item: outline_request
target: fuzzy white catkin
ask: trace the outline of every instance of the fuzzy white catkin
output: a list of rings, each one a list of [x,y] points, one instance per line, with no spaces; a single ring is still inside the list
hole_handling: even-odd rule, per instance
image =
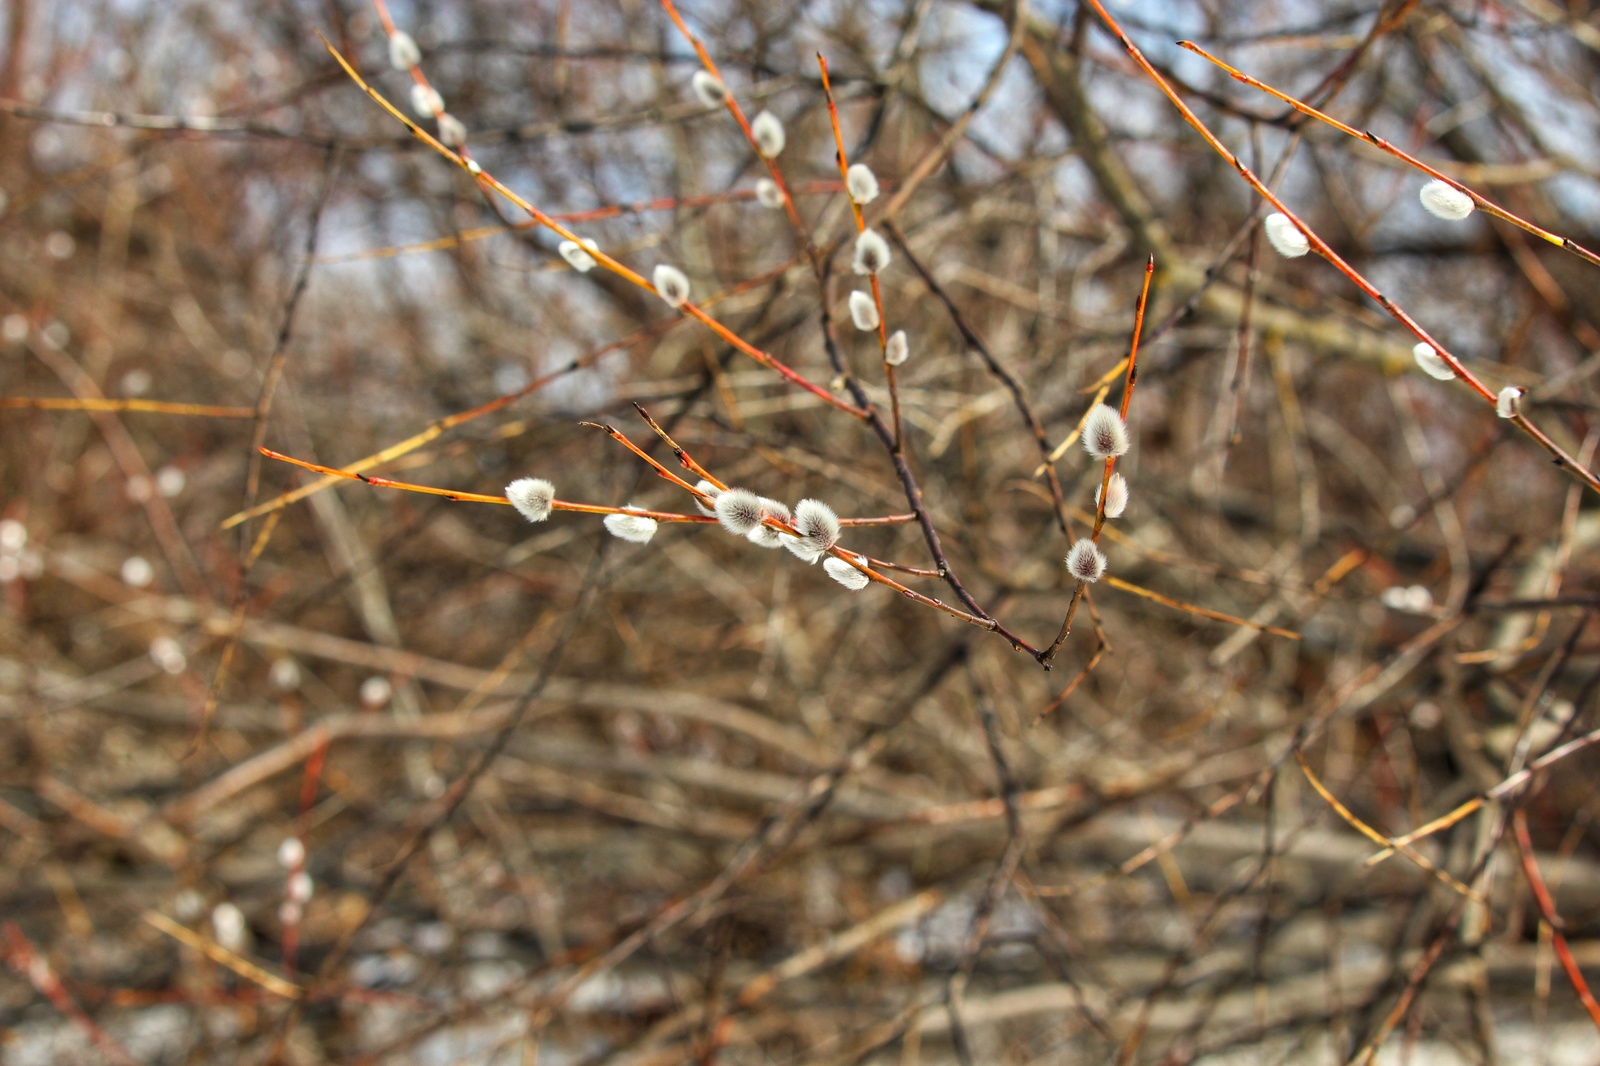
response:
[[[758,152],[763,158],[770,159],[776,158],[783,150],[786,144],[786,133],[781,120],[770,112],[763,109],[752,121],[751,130]]]
[[[412,86],[411,95],[413,110],[425,117],[434,117],[446,109],[442,98],[438,91],[428,85],[419,83]]]
[[[1093,541],[1086,537],[1075,542],[1065,560],[1066,568],[1075,579],[1084,582],[1093,582],[1098,580],[1104,572],[1106,565],[1106,558],[1099,550]]]
[[[800,500],[795,508],[793,524],[800,535],[805,548],[810,552],[825,552],[836,544],[840,535],[840,523],[833,509],[821,501],[813,499]],[[804,558],[804,554],[795,551]]]
[[[1124,455],[1129,447],[1129,438],[1125,423],[1117,410],[1104,403],[1098,403],[1090,412],[1085,422],[1082,441],[1085,449],[1092,458],[1102,460]]]
[[[760,525],[763,513],[762,498],[747,489],[731,488],[717,496],[715,507],[716,516],[724,529],[735,536],[747,536]]]
[[[537,523],[545,521],[552,512],[555,493],[554,485],[547,480],[535,478],[520,478],[506,486],[505,493],[512,505],[530,522]]]
[[[1420,342],[1413,347],[1413,355],[1418,367],[1431,377],[1443,381],[1456,379],[1456,373],[1439,355],[1434,347],[1424,342]]]
[[[1428,212],[1438,218],[1450,221],[1459,221],[1468,217],[1475,210],[1475,204],[1471,196],[1446,182],[1434,178],[1419,189],[1419,200]]]
[[[727,98],[726,86],[717,78],[703,69],[694,73],[691,83],[695,95],[705,107],[712,108],[724,105]]]
[[[804,562],[808,564],[815,564],[826,554],[825,549],[817,548],[808,540],[802,537],[780,536],[782,546]]]
[[[756,199],[761,205],[770,209],[781,209],[785,200],[782,191],[772,178],[762,178],[757,181],[755,189]]]
[[[1129,490],[1125,477],[1120,473],[1113,473],[1106,488],[1105,494],[1106,498],[1104,513],[1108,519],[1119,518],[1125,511],[1129,498]],[[1100,506],[1101,490],[1097,487],[1095,497],[1096,506]]]
[[[667,304],[675,309],[681,308],[688,299],[690,284],[686,275],[676,267],[664,264],[655,267],[652,278],[656,291]]]
[[[123,583],[133,588],[143,588],[148,586],[154,581],[155,573],[152,564],[142,556],[134,555],[125,560],[120,569],[120,575]]]
[[[362,705],[369,709],[375,709],[383,706],[389,702],[393,695],[393,688],[391,682],[383,676],[375,675],[367,678],[363,681],[358,691],[358,697]]]
[[[212,911],[211,922],[216,941],[224,948],[237,954],[243,952],[246,946],[248,924],[241,910],[233,903],[225,901],[217,905]]]
[[[597,265],[590,251],[597,250],[597,246],[593,240],[585,238],[579,241],[562,240],[558,246],[558,252],[571,267],[581,273],[586,273]]]
[[[1263,228],[1268,241],[1279,254],[1286,258],[1297,258],[1306,255],[1310,249],[1310,241],[1286,214],[1275,212],[1266,217],[1263,223]]]
[[[723,492],[708,480],[702,479],[697,482],[695,487],[697,491],[710,498],[714,501]],[[716,513],[714,509],[705,505],[699,497],[694,497],[694,505],[704,515],[713,517]]]
[[[285,838],[280,844],[277,854],[278,864],[286,869],[295,869],[301,867],[305,861],[306,850],[303,842],[299,837],[291,836]]]
[[[846,175],[847,190],[852,200],[858,205],[865,205],[876,199],[880,193],[879,184],[873,171],[864,163],[856,163],[849,166]]]
[[[1520,410],[1520,399],[1523,394],[1523,390],[1515,386],[1507,386],[1498,393],[1496,404],[1496,411],[1499,418],[1506,419],[1512,419]]]
[[[466,143],[467,132],[463,123],[453,115],[447,112],[440,112],[437,117],[437,124],[440,142],[446,146],[455,149],[462,147]]]
[[[289,875],[286,885],[286,895],[289,900],[296,903],[303,904],[311,899],[314,887],[312,879],[309,874],[302,870]]]
[[[406,72],[417,65],[422,58],[421,51],[413,37],[404,31],[397,30],[388,37],[388,48],[390,65],[397,71]]]
[[[830,577],[852,591],[863,589],[870,581],[867,575],[842,559],[835,557],[829,557],[824,562],[824,568]]]
[[[857,275],[875,275],[889,265],[890,253],[888,245],[884,238],[872,229],[865,229],[859,234],[854,246],[852,269]]]
[[[651,540],[657,529],[656,520],[640,515],[620,513],[606,515],[602,523],[610,534],[620,539],[634,543],[644,544]],[[625,506],[628,510],[638,509],[631,503]]]
[[[759,523],[747,535],[749,540],[760,547],[771,548],[781,547],[784,540],[788,538],[780,531],[763,523]],[[761,498],[760,503],[764,517],[775,517],[792,524],[792,515],[789,508],[781,502],[767,498]]]
[[[851,293],[848,302],[852,321],[857,329],[863,331],[875,330],[879,325],[880,320],[877,308],[872,296],[865,292],[858,290]]]
[[[904,330],[898,330],[889,336],[884,353],[884,361],[891,366],[900,366],[907,361],[909,350],[908,340]]]

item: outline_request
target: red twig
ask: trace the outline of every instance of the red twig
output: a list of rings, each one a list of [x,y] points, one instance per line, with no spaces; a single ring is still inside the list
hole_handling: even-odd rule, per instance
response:
[[[8,921],[0,931],[0,954],[9,966],[31,983],[39,993],[45,996],[60,1013],[78,1026],[93,1045],[108,1059],[120,1066],[137,1066],[136,1061],[91,1018],[81,1008],[56,976],[47,960],[35,949],[16,922]]]
[[[1553,899],[1538,867],[1527,825],[1525,812],[1519,808],[1513,814],[1513,825],[1516,843],[1524,873],[1542,917],[1550,927],[1554,949],[1578,998],[1588,1012],[1596,1027],[1600,1030],[1600,1007],[1589,988],[1561,930],[1565,925],[1556,910]]]

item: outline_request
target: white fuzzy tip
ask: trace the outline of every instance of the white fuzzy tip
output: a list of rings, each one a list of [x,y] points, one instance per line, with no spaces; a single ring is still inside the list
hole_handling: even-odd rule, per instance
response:
[[[467,132],[463,123],[449,112],[441,112],[437,117],[437,125],[440,142],[446,146],[456,150],[466,143]]]
[[[746,489],[731,488],[717,496],[714,509],[717,518],[725,530],[736,536],[747,536],[760,525],[763,515],[762,497]]]
[[[904,330],[898,330],[889,336],[884,353],[884,361],[891,366],[900,366],[906,362],[909,352],[908,340]]]
[[[784,199],[783,193],[776,181],[770,178],[762,178],[757,181],[755,189],[756,199],[761,205],[770,209],[778,209],[783,207]]]
[[[852,320],[857,330],[868,331],[876,329],[879,325],[880,319],[876,305],[871,295],[858,290],[851,293],[848,302]]]
[[[413,37],[406,32],[397,30],[388,37],[389,60],[392,67],[399,72],[407,72],[417,65],[422,58],[421,51]]]
[[[1083,582],[1095,582],[1103,575],[1107,561],[1092,540],[1085,538],[1075,542],[1065,560],[1066,569],[1077,580]]]
[[[750,531],[747,536],[752,543],[764,548],[779,548],[787,538],[782,532],[762,522]],[[764,518],[768,517],[777,518],[792,524],[793,519],[789,508],[781,502],[761,497],[760,502]]]
[[[813,499],[799,501],[795,508],[793,524],[800,536],[799,543],[788,545],[796,554],[810,562],[815,562],[818,557],[836,544],[840,535],[840,523],[833,509],[821,501]]]
[[[1117,410],[1101,402],[1093,408],[1086,419],[1083,431],[1083,446],[1092,458],[1102,460],[1124,455],[1129,447],[1129,436],[1124,421]]]
[[[793,538],[785,537],[782,545],[805,563],[813,565],[825,556],[825,551],[811,547],[807,541]]]
[[[1428,212],[1438,218],[1450,221],[1459,221],[1468,217],[1475,210],[1475,203],[1470,195],[1442,180],[1434,179],[1425,184],[1419,191],[1419,200]]]
[[[866,229],[859,234],[855,243],[852,270],[859,275],[875,275],[887,266],[890,260],[889,246],[883,237],[871,229]]]
[[[1525,391],[1515,386],[1507,386],[1499,392],[1496,402],[1496,411],[1499,418],[1510,419],[1520,412],[1520,400]]]
[[[859,590],[867,586],[870,580],[867,575],[844,560],[837,557],[829,557],[824,562],[824,568],[830,577],[847,588],[853,590]]]
[[[879,184],[873,171],[864,163],[856,163],[849,167],[846,174],[846,186],[852,201],[858,205],[865,205],[876,199],[880,193]]]
[[[782,122],[769,111],[763,110],[754,119],[751,124],[751,130],[758,152],[763,158],[770,159],[776,158],[783,150],[786,144],[786,133]]]
[[[652,278],[655,289],[660,297],[670,306],[676,309],[681,308],[688,298],[689,292],[689,279],[679,268],[664,264],[655,267]]]
[[[725,85],[717,78],[705,70],[699,70],[693,75],[691,83],[694,93],[702,104],[708,108],[724,106],[728,95]]]
[[[1105,516],[1109,519],[1119,518],[1124,512],[1129,499],[1129,492],[1126,480],[1121,473],[1114,473],[1111,477],[1105,493],[1106,497],[1104,508]],[[1096,506],[1100,506],[1101,490],[1097,488],[1095,496]]]
[[[657,529],[657,521],[644,516],[624,513],[615,513],[605,516],[603,523],[608,532],[617,538],[634,543],[644,544],[651,540]],[[627,510],[635,509],[633,504],[627,504]]]
[[[1424,342],[1420,342],[1412,348],[1414,358],[1419,368],[1431,377],[1443,381],[1456,379],[1456,373],[1439,355],[1434,347]]]
[[[695,486],[696,490],[713,501],[721,494],[722,490],[717,487],[707,480],[701,479]],[[694,505],[704,516],[715,516],[714,508],[708,506],[697,496],[694,500]]]
[[[598,264],[590,252],[597,249],[595,242],[589,239],[578,241],[562,240],[558,246],[558,252],[572,268],[582,273],[586,273]]]
[[[528,521],[536,523],[545,521],[552,512],[556,489],[550,481],[536,478],[521,478],[507,485],[505,491],[508,500]]]
[[[418,83],[412,86],[411,95],[413,110],[420,115],[431,118],[445,111],[445,106],[441,95],[430,86]]]
[[[286,897],[289,901],[303,905],[311,899],[314,889],[314,883],[309,874],[301,870],[291,874],[286,883]]]
[[[1310,242],[1306,236],[1286,214],[1275,212],[1266,217],[1263,223],[1263,228],[1269,243],[1284,258],[1297,258],[1306,255],[1310,249]]]
[[[290,836],[285,838],[280,844],[277,855],[277,860],[280,866],[291,870],[303,866],[306,854],[306,850],[303,842],[299,837]]]
[[[245,949],[248,930],[248,924],[241,910],[231,902],[223,902],[216,906],[211,915],[212,928],[216,939],[221,946],[235,953],[240,953]]]

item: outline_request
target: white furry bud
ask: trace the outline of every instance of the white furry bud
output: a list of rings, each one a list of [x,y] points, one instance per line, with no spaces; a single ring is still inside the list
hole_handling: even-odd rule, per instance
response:
[[[830,507],[821,501],[807,498],[796,505],[793,523],[801,538],[796,544],[786,545],[796,554],[810,562],[815,562],[818,557],[836,544],[840,535],[840,524],[836,514]]]
[[[724,105],[727,99],[727,89],[719,79],[704,69],[694,72],[691,83],[695,95],[705,107],[712,108]]]
[[[1085,422],[1083,433],[1083,447],[1093,459],[1103,460],[1125,454],[1129,447],[1129,439],[1125,423],[1117,410],[1101,402],[1091,410]]]
[[[708,480],[702,479],[695,486],[696,490],[705,496],[711,498],[714,502],[723,490],[719,489]],[[699,497],[694,497],[694,505],[703,515],[710,516],[716,515],[714,509],[706,506]]]
[[[880,322],[878,311],[872,296],[865,292],[859,290],[851,292],[848,303],[852,320],[857,330],[868,331],[876,329]]]
[[[854,246],[852,269],[857,275],[875,275],[887,266],[890,260],[889,246],[882,236],[871,229],[865,229],[858,236]]]
[[[245,951],[248,933],[248,924],[242,912],[235,904],[225,901],[217,905],[212,911],[211,922],[215,937],[219,945],[231,952],[238,953]]]
[[[876,199],[880,193],[879,184],[873,171],[862,162],[850,165],[846,174],[846,183],[848,194],[856,205],[865,205]]]
[[[1456,373],[1439,355],[1434,347],[1424,342],[1420,342],[1413,347],[1413,355],[1418,367],[1431,377],[1443,381],[1456,379]]]
[[[760,526],[763,515],[762,497],[746,489],[731,488],[717,496],[715,507],[716,516],[725,530],[736,536],[747,536]]]
[[[758,153],[765,159],[775,159],[783,150],[786,144],[786,133],[782,122],[769,111],[763,110],[752,120],[751,129]]]
[[[826,554],[825,551],[812,547],[807,540],[790,537],[782,537],[782,543],[785,548],[804,562],[813,565]]]
[[[655,267],[652,280],[655,290],[668,305],[674,308],[681,308],[688,298],[690,285],[687,277],[679,268],[663,264]]]
[[[312,879],[309,874],[301,870],[291,874],[287,880],[286,893],[288,900],[302,905],[311,899],[314,887]]]
[[[1428,212],[1438,218],[1450,221],[1459,221],[1468,217],[1475,210],[1475,203],[1470,195],[1458,188],[1442,180],[1432,179],[1419,190],[1419,200]]]
[[[528,521],[536,523],[545,521],[552,512],[556,489],[550,481],[536,478],[520,478],[507,485],[505,491],[508,500]]]
[[[417,65],[422,57],[421,51],[413,37],[404,31],[397,30],[388,37],[389,60],[392,67],[399,72],[407,72]]]
[[[451,148],[460,148],[466,143],[467,132],[463,123],[449,112],[442,112],[437,115],[437,124],[440,143]]]
[[[277,860],[279,865],[287,869],[294,869],[303,866],[306,853],[303,841],[299,837],[291,836],[285,838],[280,844],[277,854]]]
[[[841,558],[835,557],[829,557],[824,562],[824,568],[830,577],[847,588],[853,590],[859,590],[863,588],[870,582],[870,578],[864,573]]]
[[[762,206],[772,209],[782,208],[784,201],[783,193],[776,181],[770,178],[762,178],[757,181],[755,189],[756,199]]]
[[[425,117],[433,117],[445,111],[445,106],[441,96],[435,89],[428,85],[417,83],[411,87],[411,97],[413,110]]]
[[[1268,241],[1279,254],[1286,258],[1297,258],[1306,255],[1310,249],[1310,242],[1306,236],[1286,214],[1275,212],[1266,217],[1263,223],[1263,228]]]
[[[889,336],[884,353],[884,361],[891,366],[900,366],[906,362],[909,352],[908,340],[904,330],[898,330]]]
[[[590,251],[597,250],[597,246],[593,240],[585,238],[578,241],[562,240],[558,246],[558,252],[571,267],[581,273],[586,273],[597,264]]]
[[[604,517],[603,523],[608,532],[615,537],[630,542],[643,544],[651,540],[657,529],[656,521],[646,516],[623,513],[613,513]],[[627,510],[637,509],[631,503],[625,506]]]
[[[778,548],[788,538],[780,531],[761,522],[747,534],[749,540],[756,545],[767,548]],[[792,524],[792,515],[789,508],[781,502],[767,498],[761,498],[760,503],[764,517],[772,517],[781,519]]]
[[[1525,390],[1515,386],[1507,386],[1499,392],[1496,403],[1496,411],[1499,418],[1510,419],[1520,412],[1520,400]]]
[[[1106,567],[1106,558],[1093,541],[1086,537],[1075,542],[1065,560],[1066,569],[1077,580],[1083,582],[1095,582],[1102,576]]]
[[[1124,512],[1129,499],[1129,492],[1126,480],[1121,473],[1113,473],[1105,490],[1106,500],[1104,507],[1105,516],[1109,519],[1119,518]],[[1101,489],[1096,488],[1095,501],[1098,508],[1101,498]]]

